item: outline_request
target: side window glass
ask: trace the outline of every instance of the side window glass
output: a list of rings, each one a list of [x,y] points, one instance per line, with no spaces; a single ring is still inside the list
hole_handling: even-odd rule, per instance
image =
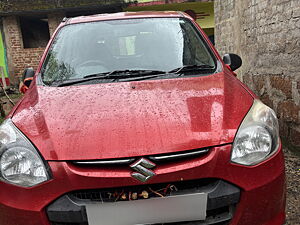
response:
[[[187,24],[187,25],[183,27],[185,39],[185,49],[188,54],[188,57],[186,57],[189,61],[190,62],[186,64],[192,64],[190,65],[196,64],[200,64],[213,65],[214,63],[202,41],[199,40],[199,36],[196,33],[195,29],[189,24]]]

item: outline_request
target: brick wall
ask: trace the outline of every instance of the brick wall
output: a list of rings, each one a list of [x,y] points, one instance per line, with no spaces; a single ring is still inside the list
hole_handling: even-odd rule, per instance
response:
[[[39,62],[41,56],[45,48],[38,48],[32,49],[34,48],[25,49],[23,46],[23,42],[20,28],[18,18],[15,16],[10,16],[3,19],[3,25],[7,50],[8,59],[9,65],[9,73],[11,78],[14,79],[12,82],[17,83],[17,77],[21,76],[24,69],[28,67],[32,67],[36,68]]]
[[[8,68],[11,82],[17,86],[20,77],[25,68],[30,67],[36,69],[45,48],[24,48],[19,19],[19,16],[26,16],[43,14],[44,15],[48,14],[49,30],[50,35],[52,35],[64,16],[64,12],[75,12],[80,11],[99,10],[96,12],[109,11],[113,11],[119,9],[121,5],[125,4],[123,0],[12,0],[0,2],[0,16],[4,16],[2,18],[3,29],[5,44],[7,50]]]
[[[52,13],[54,14],[49,14],[48,17],[49,28],[50,36],[52,36],[52,35],[58,26],[61,22],[64,17],[65,17],[64,13]]]
[[[245,83],[267,104],[275,109],[280,120],[281,131],[281,135],[288,143],[300,150],[300,62],[299,58],[300,54],[300,0],[215,0],[216,43],[217,47],[221,54],[230,52],[239,54],[243,59],[243,65],[238,74],[239,78]]]
[[[44,51],[44,48],[24,48],[23,43],[21,31],[18,18],[17,16],[8,16],[3,18],[3,29],[5,37],[5,42],[7,50],[8,64],[9,73],[13,83],[18,84],[19,79],[23,72],[25,68],[32,67],[35,69],[37,69],[39,62]],[[48,17],[49,26],[49,30],[50,34],[54,34],[53,33],[61,21],[64,16],[63,14],[49,14]]]

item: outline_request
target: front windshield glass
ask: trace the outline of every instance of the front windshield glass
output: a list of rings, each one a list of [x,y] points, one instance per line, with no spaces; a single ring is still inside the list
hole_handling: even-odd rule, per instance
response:
[[[82,78],[88,75],[100,73],[105,73],[120,70],[144,70],[169,71],[187,65],[207,65],[216,68],[215,61],[212,54],[205,45],[199,33],[194,26],[189,20],[181,18],[146,18],[144,19],[114,20],[75,24],[63,27],[58,34],[52,44],[45,61],[42,70],[42,80],[47,84]]]

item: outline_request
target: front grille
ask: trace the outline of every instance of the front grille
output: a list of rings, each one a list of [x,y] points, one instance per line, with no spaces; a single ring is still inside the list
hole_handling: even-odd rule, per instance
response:
[[[198,157],[202,156],[208,153],[210,149],[208,148],[205,148],[201,149],[195,149],[191,150],[172,153],[153,155],[148,156],[144,156],[144,158],[148,158],[152,161],[156,163],[162,163],[169,162]],[[109,159],[97,160],[87,160],[75,161],[71,161],[71,163],[77,166],[116,166],[129,165],[141,157],[132,157],[130,158]]]
[[[207,216],[205,221],[190,221],[174,223],[169,223],[164,225],[222,225],[229,224],[233,216],[235,207],[239,200],[240,194],[240,190],[236,187],[228,183],[221,180],[211,179],[204,179],[202,180],[178,182],[170,184],[160,184],[146,185],[96,190],[81,190],[72,192],[65,195],[58,199],[47,207],[47,212],[51,225],[88,225],[85,205],[92,202],[97,202],[128,201],[133,199],[122,198],[121,193],[129,195],[129,193],[136,193],[139,195],[141,192],[146,190],[148,194],[147,198],[156,198],[163,197],[159,195],[169,196],[190,194],[197,193],[207,193],[208,197],[207,202]],[[140,198],[144,199],[143,194]],[[117,193],[114,197],[113,193]]]
[[[161,197],[165,197],[173,195],[180,195],[190,193],[202,192],[209,189],[213,188],[216,184],[218,180],[212,179],[203,179],[196,181],[190,181],[169,183],[148,185],[142,185],[138,186],[117,188],[113,189],[87,190],[81,190],[72,192],[67,195],[72,199],[88,201],[105,202],[130,201],[131,200],[145,199]]]

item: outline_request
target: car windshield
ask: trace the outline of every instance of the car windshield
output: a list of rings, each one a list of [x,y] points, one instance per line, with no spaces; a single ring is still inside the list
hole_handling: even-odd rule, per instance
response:
[[[114,71],[150,70],[151,71],[169,71],[189,65],[207,66],[209,68],[216,68],[215,59],[213,55],[205,44],[200,34],[194,26],[189,20],[182,18],[146,18],[140,19],[114,20],[74,24],[63,27],[55,38],[48,53],[42,69],[42,78],[43,82],[50,85],[54,82],[59,82],[77,79],[81,79],[90,75],[97,74],[110,73]]]

